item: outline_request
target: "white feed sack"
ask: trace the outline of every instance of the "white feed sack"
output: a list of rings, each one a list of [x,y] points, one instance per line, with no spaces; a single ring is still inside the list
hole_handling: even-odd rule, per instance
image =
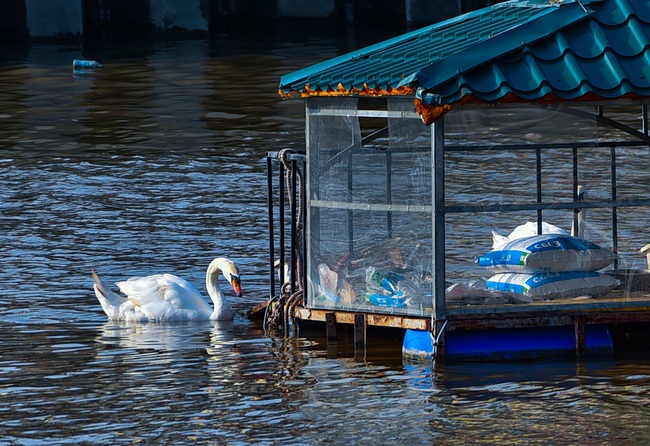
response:
[[[541,300],[587,296],[596,297],[606,294],[619,285],[619,281],[611,276],[597,272],[613,263],[617,258],[617,254],[586,240],[562,234],[543,234],[513,240],[479,257],[477,263],[496,273],[486,281],[487,288],[504,292],[509,292],[527,296],[535,300]]]

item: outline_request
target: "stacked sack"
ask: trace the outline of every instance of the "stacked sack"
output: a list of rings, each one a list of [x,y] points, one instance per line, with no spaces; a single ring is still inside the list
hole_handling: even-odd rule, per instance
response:
[[[542,234],[519,238],[508,242],[479,257],[476,262],[496,273],[486,281],[486,286],[491,289],[525,295],[534,300],[542,300],[562,298],[570,298],[586,295],[594,297],[606,294],[619,285],[618,280],[611,276],[597,272],[613,263],[617,258],[617,254],[586,240],[564,234]]]

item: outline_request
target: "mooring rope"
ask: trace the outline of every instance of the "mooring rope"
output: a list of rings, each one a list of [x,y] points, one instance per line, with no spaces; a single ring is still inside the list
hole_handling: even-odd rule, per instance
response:
[[[299,252],[296,252],[296,262],[295,269],[292,264],[291,270],[296,272],[296,277],[291,277],[290,280],[281,285],[281,294],[275,306],[270,315],[266,318],[269,325],[277,327],[282,319],[285,332],[287,335],[289,324],[294,328],[294,334],[297,330],[295,322],[295,307],[302,302],[303,294],[303,259]],[[303,234],[304,199],[303,194],[303,174],[299,168],[295,169],[296,178],[297,182],[296,187],[297,191],[293,191],[291,179],[293,174],[293,164],[287,160],[288,153],[297,153],[292,149],[284,149],[279,152],[278,158],[285,168],[285,177],[286,189],[288,192],[290,206],[292,206],[295,192],[297,213],[295,221],[295,238],[292,244],[297,245],[302,242]],[[290,295],[291,281],[296,284],[296,291]],[[279,265],[281,269],[285,265]]]
[[[448,323],[448,319],[446,319],[435,337],[432,329],[430,332],[432,343],[432,359],[435,365],[436,358],[438,360],[438,348],[444,332],[446,327]]]

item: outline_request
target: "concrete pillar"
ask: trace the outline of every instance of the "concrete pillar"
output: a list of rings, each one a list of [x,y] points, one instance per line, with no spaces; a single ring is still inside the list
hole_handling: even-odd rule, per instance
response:
[[[196,33],[209,32],[213,36],[224,34],[242,34],[291,31],[301,34],[323,33],[329,31],[363,31],[378,38],[438,22],[477,8],[497,3],[502,0],[182,0],[0,0],[0,42],[27,42],[30,37],[44,39],[83,35],[84,42],[100,42],[108,38],[140,38],[173,31]]]
[[[156,29],[151,20],[151,5],[150,0],[96,0],[101,4],[102,18],[104,30],[104,34],[108,37],[121,38],[146,37],[152,35]]]
[[[391,0],[356,0],[354,3],[354,23],[356,28],[372,31],[372,30],[389,28],[395,30],[403,28],[405,23],[405,17],[404,0],[397,1]]]
[[[304,17],[315,17],[324,18],[333,17],[335,14],[335,0],[306,1],[304,0],[277,0],[277,15],[280,17],[291,17],[295,18]]]
[[[68,35],[82,34],[82,10],[80,0],[25,0],[26,12],[26,21],[29,34],[32,38],[50,38]]]
[[[0,41],[5,42],[23,42],[27,41],[29,36],[27,28],[26,17],[26,9],[24,0],[17,0],[15,1],[0,1]]]
[[[179,29],[187,31],[208,31],[209,19],[209,12],[208,7],[205,1],[197,0],[185,0],[182,2],[175,0],[151,0],[151,18],[152,22],[157,29],[163,31],[173,29]]]
[[[456,16],[461,14],[461,4],[460,0],[435,2],[430,0],[405,0],[405,17],[408,28],[415,29],[439,22]]]

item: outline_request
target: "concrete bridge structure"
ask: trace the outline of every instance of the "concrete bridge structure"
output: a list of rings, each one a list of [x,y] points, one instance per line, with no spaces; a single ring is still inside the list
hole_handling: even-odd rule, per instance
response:
[[[489,0],[182,0],[2,0],[0,4],[0,42],[7,42],[82,38],[86,41],[168,35],[211,35],[263,32],[307,31],[317,24],[334,31],[350,27],[372,30],[379,27],[394,27],[398,29],[411,29],[440,21],[497,2]]]

